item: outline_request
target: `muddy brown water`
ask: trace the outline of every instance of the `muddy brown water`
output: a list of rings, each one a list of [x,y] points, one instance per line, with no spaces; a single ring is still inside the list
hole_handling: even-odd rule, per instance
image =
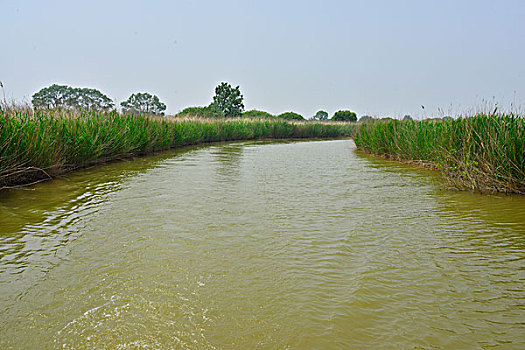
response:
[[[352,140],[303,142],[243,142],[200,146],[86,169],[26,190],[0,192],[0,349],[99,349],[344,349],[525,349],[525,197],[483,195],[443,190],[431,172],[355,153]]]

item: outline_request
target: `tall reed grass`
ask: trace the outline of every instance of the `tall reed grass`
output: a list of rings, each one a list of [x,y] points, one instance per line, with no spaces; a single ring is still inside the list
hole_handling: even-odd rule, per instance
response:
[[[70,170],[101,162],[159,151],[180,146],[219,141],[246,140],[273,138],[277,139],[296,138],[331,138],[351,135],[356,126],[350,124],[308,123],[293,123],[282,120],[221,119],[219,120],[154,118],[145,116],[123,115],[117,113],[34,111],[27,109],[16,109],[0,108],[0,189],[17,185],[32,183],[56,176]]]
[[[491,115],[481,114],[470,117],[438,121],[369,121],[358,126],[354,139],[358,148],[375,154],[391,156],[398,159],[429,163],[443,172],[452,185],[458,188],[482,191],[493,191],[525,194],[525,119],[511,115]]]

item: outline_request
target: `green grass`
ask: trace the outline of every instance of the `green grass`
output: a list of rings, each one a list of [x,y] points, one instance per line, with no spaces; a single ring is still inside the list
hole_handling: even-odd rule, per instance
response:
[[[449,181],[457,188],[481,191],[493,191],[525,194],[525,119],[511,115],[478,115],[471,117],[438,121],[371,121],[359,124],[354,139],[357,147],[368,152],[381,155],[388,155],[401,160],[408,160],[432,164],[443,172]]]
[[[91,112],[82,113],[45,111],[33,112],[28,109],[0,109],[0,189],[18,185],[32,183],[56,176],[73,169],[107,161],[165,150],[186,145],[222,141],[264,139],[315,138],[330,138],[351,136],[356,126],[351,124],[310,123],[294,123],[282,120],[224,119],[211,120],[164,118]]]

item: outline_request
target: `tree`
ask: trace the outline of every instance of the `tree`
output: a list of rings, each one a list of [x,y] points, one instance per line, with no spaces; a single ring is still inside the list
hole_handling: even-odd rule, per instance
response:
[[[72,95],[72,88],[65,85],[60,85],[54,84],[48,87],[43,88],[37,92],[32,96],[32,103],[35,109],[48,109],[67,108],[67,101],[71,99]]]
[[[210,106],[202,107],[198,106],[200,107],[188,107],[184,109],[175,116],[180,117],[197,117],[202,118],[219,117],[223,115]]]
[[[286,112],[277,116],[278,118],[282,118],[288,120],[305,120],[305,118],[299,114],[294,112]]]
[[[35,109],[54,109],[61,108],[81,110],[95,110],[99,111],[108,110],[114,108],[114,104],[112,100],[101,92],[99,90],[87,88],[75,88],[64,85],[54,84],[48,87],[43,88],[32,96],[32,103]]]
[[[247,111],[243,112],[242,116],[246,118],[251,118],[270,119],[275,118],[275,116],[267,112],[258,110],[249,110],[251,111]]]
[[[99,91],[100,90],[85,88],[74,88],[70,90],[70,95],[66,102],[68,106],[75,109],[86,110],[106,111],[114,108],[114,102],[108,97]]]
[[[361,117],[360,117],[358,121],[361,122],[365,122],[370,120],[374,120],[375,118],[371,116],[365,115]]]
[[[403,117],[403,121],[411,121],[413,120],[411,116],[407,114],[408,115],[406,115]]]
[[[325,111],[321,110],[316,113],[316,115],[312,118],[315,120],[321,121],[325,121],[328,120],[328,113]]]
[[[238,86],[234,88],[229,84],[225,82],[223,82],[215,88],[215,96],[213,97],[213,101],[210,106],[220,112],[223,116],[230,117],[240,116],[244,109],[243,101],[243,97]]]
[[[346,121],[355,122],[357,121],[357,117],[356,113],[346,110],[340,110],[335,113],[331,120],[336,121]]]
[[[166,109],[166,105],[160,101],[156,95],[152,95],[148,93],[135,93],[130,96],[127,100],[122,102],[121,105],[125,112],[138,113],[152,114],[157,115],[164,115],[163,111],[167,110]]]

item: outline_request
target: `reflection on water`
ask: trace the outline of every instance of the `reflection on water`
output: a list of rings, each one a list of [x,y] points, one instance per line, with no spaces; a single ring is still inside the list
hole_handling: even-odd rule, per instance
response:
[[[212,147],[211,151],[210,153],[217,165],[216,170],[216,176],[213,176],[214,180],[229,182],[234,179],[238,178],[240,169],[240,163],[242,159],[242,154],[244,146],[238,143],[230,143],[232,144],[225,145],[221,147]]]
[[[30,191],[13,191],[2,194],[0,225],[0,346],[19,348],[239,348],[329,348],[525,348],[525,255],[525,198],[514,196],[487,196],[442,190],[425,171],[354,153],[351,140],[290,143],[244,142],[208,146],[92,168],[49,183],[41,184]]]

